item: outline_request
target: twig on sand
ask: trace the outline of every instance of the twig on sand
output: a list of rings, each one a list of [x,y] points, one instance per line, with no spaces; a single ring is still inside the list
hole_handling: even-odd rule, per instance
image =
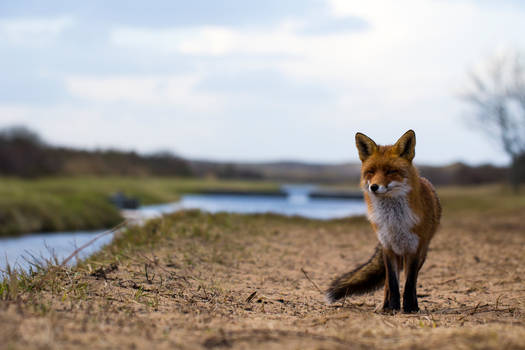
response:
[[[127,224],[127,220],[124,220],[119,224],[110,229],[99,234],[89,241],[83,245],[74,250],[72,254],[65,258],[60,265],[62,267],[66,265],[67,263],[84,249],[92,244],[97,240],[102,237],[115,232],[123,227]]]
[[[153,284],[153,281],[156,275],[154,272],[153,275],[151,278],[149,277],[148,268],[148,264],[146,263],[144,264],[145,272],[145,276],[148,283],[149,284]]]
[[[254,291],[254,292],[250,294],[250,295],[245,301],[246,303],[250,303],[256,295],[257,293],[257,291]]]
[[[305,268],[301,268],[301,270],[305,276],[314,286],[321,294],[324,294],[317,284],[309,277],[307,273],[304,269]]]

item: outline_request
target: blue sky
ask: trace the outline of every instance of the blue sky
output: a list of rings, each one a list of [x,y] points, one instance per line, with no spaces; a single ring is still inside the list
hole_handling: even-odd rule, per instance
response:
[[[469,108],[458,98],[468,84],[468,71],[480,67],[488,57],[505,51],[524,49],[525,9],[518,1],[380,0],[376,1],[331,0],[301,1],[208,1],[2,1],[0,5],[0,127],[21,123],[34,129],[53,144],[92,148],[116,147],[144,152],[169,150],[191,158],[245,161],[260,161],[290,159],[326,162],[357,161],[353,135],[360,130],[381,143],[392,142],[409,128],[416,130],[418,142],[416,159],[419,163],[436,164],[464,161],[474,164],[489,162],[503,164],[508,161],[503,152],[464,120]]]

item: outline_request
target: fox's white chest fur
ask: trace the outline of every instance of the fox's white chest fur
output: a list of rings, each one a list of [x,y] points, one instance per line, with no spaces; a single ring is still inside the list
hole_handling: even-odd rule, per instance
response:
[[[377,232],[378,238],[383,247],[390,249],[398,255],[404,255],[408,253],[413,253],[417,250],[419,242],[419,237],[412,232],[412,228],[419,222],[419,218],[415,215],[411,209],[406,195],[402,195],[390,197],[378,197],[370,194],[371,206],[368,212],[368,219],[378,226]]]

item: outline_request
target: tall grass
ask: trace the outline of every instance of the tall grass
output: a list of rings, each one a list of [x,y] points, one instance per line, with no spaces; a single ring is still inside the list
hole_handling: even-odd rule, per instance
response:
[[[94,229],[113,226],[123,220],[117,208],[112,205],[104,194],[84,191],[69,191],[62,193],[55,193],[44,190],[31,190],[23,187],[16,189],[6,196],[5,191],[0,191],[0,236],[14,235],[29,232],[42,232],[89,229]]]
[[[23,295],[27,293],[32,293],[40,291],[51,282],[52,286],[60,283],[60,275],[65,271],[70,269],[70,267],[61,265],[55,255],[52,253],[50,258],[39,258],[34,256],[24,257],[29,265],[29,269],[15,268],[7,263],[4,270],[0,270],[0,300],[15,300]]]

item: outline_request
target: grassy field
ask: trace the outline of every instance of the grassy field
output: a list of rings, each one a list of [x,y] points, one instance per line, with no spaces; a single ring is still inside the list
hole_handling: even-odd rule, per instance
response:
[[[195,192],[212,189],[257,190],[274,190],[278,188],[276,184],[265,182],[211,180],[179,178],[85,177],[81,178],[71,177],[69,178],[48,178],[33,180],[26,180],[10,178],[0,178],[0,236],[14,235],[30,232],[46,232],[105,228],[114,226],[123,220],[117,208],[109,203],[108,197],[119,190],[127,195],[139,198],[142,204],[149,204],[176,201],[182,193]]]
[[[334,276],[365,261],[372,252],[377,241],[364,218],[323,221],[267,215],[206,214],[196,211],[181,212],[148,222],[145,226],[129,228],[101,252],[73,268],[54,266],[28,274],[10,273],[0,285],[0,344],[9,349],[85,348],[96,349],[126,348],[133,349],[368,349],[525,349],[525,291],[523,281],[525,270],[525,224],[525,196],[516,196],[497,186],[465,189],[449,188],[440,191],[444,208],[442,225],[432,243],[428,258],[420,274],[418,290],[421,311],[416,314],[381,314],[382,290],[327,306],[321,292]]]

